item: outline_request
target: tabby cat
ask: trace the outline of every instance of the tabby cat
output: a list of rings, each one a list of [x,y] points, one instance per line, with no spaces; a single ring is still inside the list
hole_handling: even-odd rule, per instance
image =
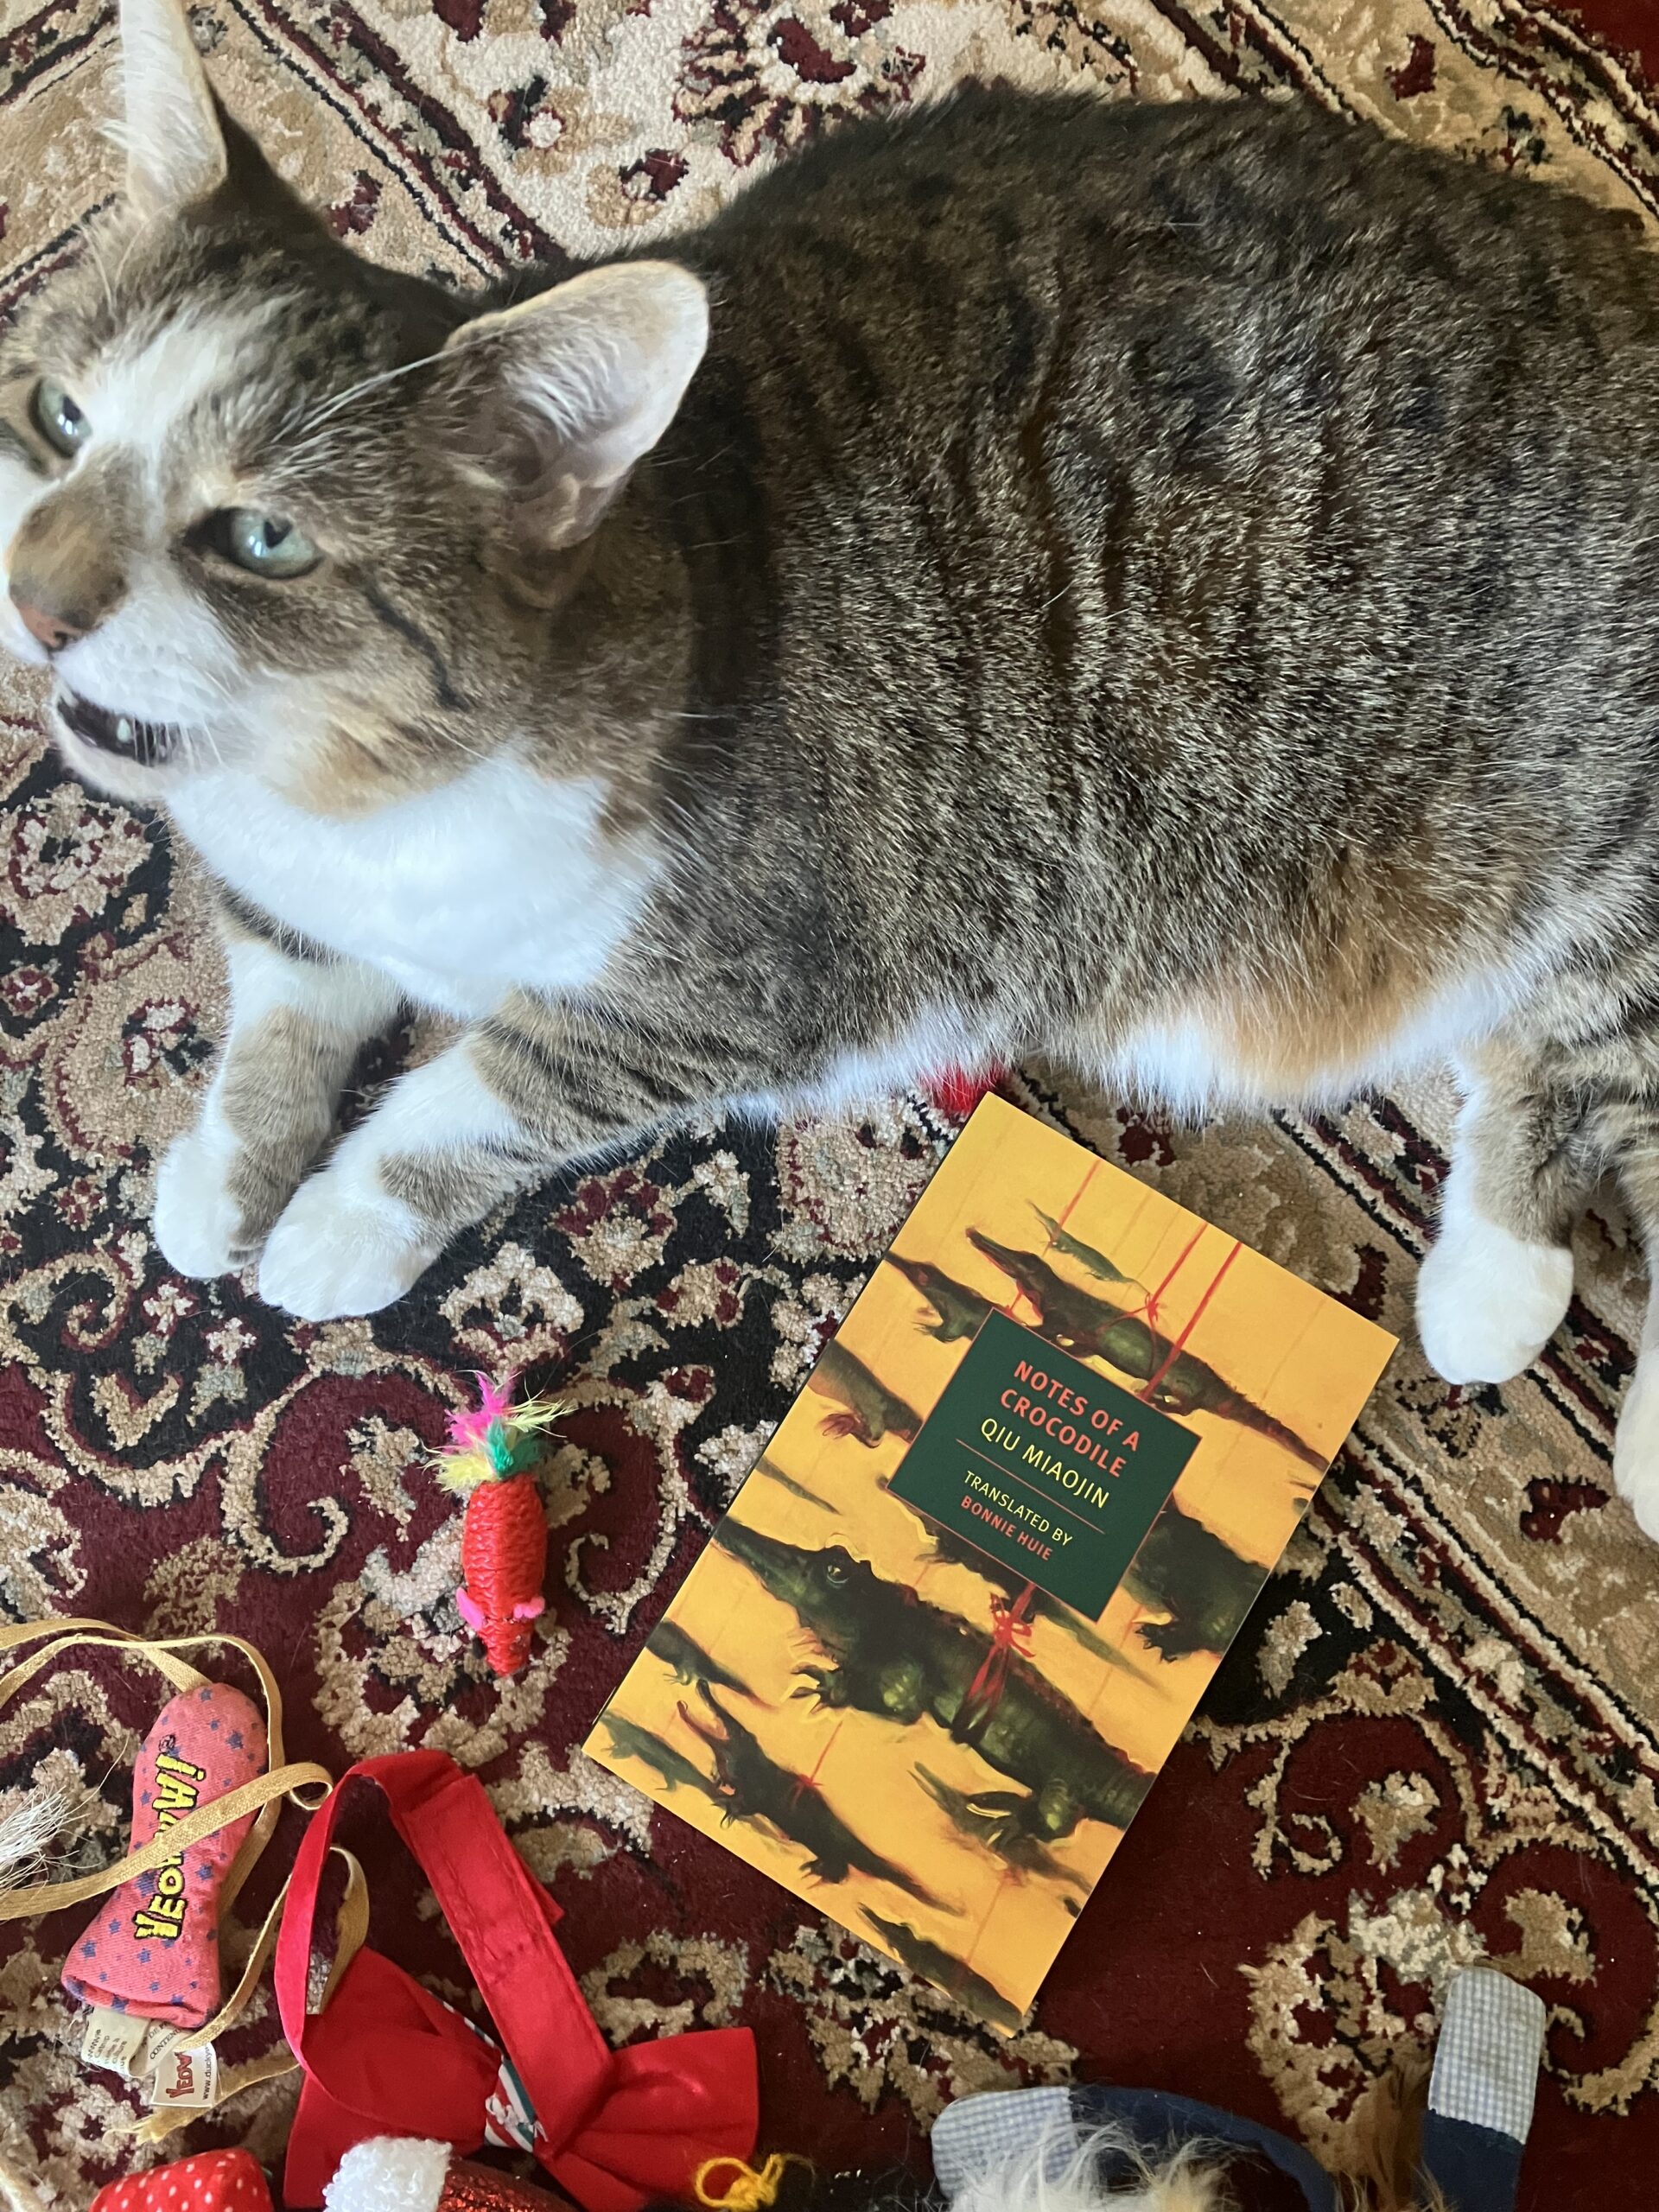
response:
[[[171,1266],[209,1277],[258,1255],[261,1294],[306,1318],[369,1313],[401,1296],[455,1233],[560,1163],[616,1151],[689,1111],[788,1107],[1033,1052],[1187,1105],[1338,1096],[1411,1058],[1455,1053],[1469,1094],[1419,1306],[1424,1347],[1449,1381],[1502,1381],[1534,1359],[1567,1309],[1572,1217],[1609,1166],[1659,1247],[1659,269],[1627,219],[1293,104],[1134,105],[992,90],[842,131],[786,163],[671,250],[472,298],[356,259],[300,205],[219,107],[169,0],[124,0],[127,194],[0,357],[0,642],[51,677],[53,730],[74,772],[121,798],[159,803],[219,888],[232,978],[231,1031],[197,1125],[161,1163],[155,1233]],[[328,1152],[337,1096],[360,1046],[412,1002],[467,1025]],[[1614,1464],[1645,1528],[1659,1535],[1659,1320],[1649,1324]]]

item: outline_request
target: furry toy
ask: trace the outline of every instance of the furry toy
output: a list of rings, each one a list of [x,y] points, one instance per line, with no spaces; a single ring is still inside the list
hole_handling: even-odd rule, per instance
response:
[[[564,2212],[570,2201],[546,2187],[518,2181],[494,2169],[457,2156],[447,2143],[380,2138],[358,2145],[346,2154],[323,2196],[324,2212]]]
[[[1514,2212],[1522,2154],[1530,2122],[1547,2014],[1539,1998],[1498,1971],[1477,1967],[1451,1983],[1433,2068],[1396,2065],[1373,2091],[1357,2168],[1333,2177],[1306,2150],[1274,2130],[1165,2093],[1088,2085],[970,2096],[946,2107],[931,2131],[936,2184],[931,2191],[905,2174],[817,2176],[796,2161],[773,2186],[698,2192],[701,2202],[733,2212],[1225,2212],[1260,2202],[1265,2183],[1275,2206],[1296,2205],[1300,2212]]]

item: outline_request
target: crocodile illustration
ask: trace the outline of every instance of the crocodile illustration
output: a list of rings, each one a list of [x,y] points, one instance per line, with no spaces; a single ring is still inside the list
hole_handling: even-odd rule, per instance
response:
[[[883,1579],[841,1546],[811,1551],[766,1535],[728,1516],[713,1540],[797,1613],[831,1663],[799,1668],[804,1685],[793,1693],[830,1707],[863,1711],[907,1726],[928,1719],[1023,1789],[1003,1810],[1000,1828],[1052,1840],[1071,1834],[1085,1818],[1126,1827],[1153,1779],[1103,1740],[1080,1709],[1019,1656],[901,1584]]]
[[[719,1801],[715,1785],[673,1746],[643,1726],[616,1713],[606,1713],[602,1724],[609,1738],[613,1755],[643,1765],[658,1776],[664,1789],[671,1794],[683,1786]]]
[[[1068,1635],[1093,1656],[1144,1681],[1147,1677],[1124,1652],[1105,1640],[1083,1615],[1030,1582],[1016,1566],[1001,1561],[968,1539],[931,1520],[925,1512],[905,1499],[897,1498],[928,1537],[931,1556],[969,1571],[993,1590],[1015,1601],[1029,1592],[1025,1609],[1027,1618],[1046,1619]],[[889,1484],[878,1478],[880,1485],[893,1495]]]
[[[974,1337],[989,1313],[998,1309],[994,1302],[969,1287],[957,1281],[932,1262],[909,1259],[892,1251],[886,1255],[887,1262],[908,1281],[938,1317],[934,1325],[923,1324],[924,1332],[944,1344]]]
[[[790,1495],[826,1513],[833,1513],[835,1509],[830,1502],[788,1475],[770,1459],[763,1457],[751,1471],[779,1486]]]
[[[902,1399],[887,1389],[864,1363],[836,1339],[830,1339],[808,1382],[807,1389],[837,1402],[842,1410],[829,1414],[822,1424],[826,1434],[854,1437],[867,1446],[873,1446],[891,1433],[906,1442],[913,1440],[921,1425],[920,1416]]]
[[[671,1618],[662,1619],[647,1639],[645,1649],[671,1669],[680,1684],[710,1683],[733,1690],[753,1700],[754,1694],[748,1686],[714,1660],[685,1630]]]
[[[961,1960],[931,1941],[920,1936],[906,1923],[887,1920],[866,1908],[862,1916],[896,1956],[912,1971],[941,1988],[969,2011],[1011,2033],[1019,2027],[1023,2016],[991,1983]]]
[[[763,1824],[781,1839],[809,1853],[806,1873],[832,1885],[844,1883],[854,1872],[886,1883],[925,1905],[938,1907],[941,1902],[914,1877],[863,1842],[835,1813],[813,1782],[775,1763],[757,1741],[703,1683],[698,1693],[714,1717],[714,1726],[681,1703],[680,1719],[712,1751],[715,1770],[713,1794],[722,1807],[725,1823],[741,1820]]]
[[[1005,1792],[980,1793],[958,1790],[919,1764],[915,1770],[925,1789],[961,1834],[984,1845],[1014,1870],[1072,1888],[1086,1898],[1090,1885],[1067,1868],[1046,1847],[1020,1830],[1009,1831],[1005,1824],[1008,1801]]]
[[[1097,1358],[1146,1384],[1156,1377],[1148,1402],[1175,1417],[1206,1413],[1263,1435],[1322,1476],[1327,1457],[1228,1382],[1205,1363],[1188,1352],[1178,1351],[1139,1314],[1065,1281],[1039,1254],[1005,1246],[970,1227],[968,1240],[1014,1281],[1038,1312],[1037,1333],[1081,1359]]]
[[[1127,1573],[1126,1586],[1136,1600],[1169,1613],[1170,1619],[1140,1624],[1137,1631],[1143,1642],[1168,1662],[1201,1649],[1222,1654],[1236,1636],[1262,1587],[1267,1570],[1235,1553],[1223,1540],[1172,1501],[1160,1512]]]
[[[1089,1272],[1106,1281],[1141,1287],[1136,1280],[1126,1274],[1108,1256],[1066,1230],[1059,1221],[1033,1205],[1033,1209],[1048,1236],[1051,1246],[1077,1262]]]

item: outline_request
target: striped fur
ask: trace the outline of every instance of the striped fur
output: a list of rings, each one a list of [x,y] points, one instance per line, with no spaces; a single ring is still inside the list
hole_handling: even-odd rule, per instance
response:
[[[836,1097],[954,1061],[1040,1052],[1189,1103],[1328,1096],[1421,1057],[1455,1053],[1471,1086],[1443,1240],[1423,1272],[1424,1341],[1452,1380],[1500,1380],[1531,1359],[1567,1307],[1571,1218],[1609,1166],[1659,1241],[1659,858],[1651,559],[1659,456],[1659,304],[1654,262],[1625,222],[1560,194],[1277,103],[1140,108],[990,92],[838,133],[759,182],[665,262],[626,262],[473,300],[356,261],[276,183],[153,20],[168,0],[126,0],[149,68],[176,67],[194,151],[161,156],[134,113],[135,199],[0,357],[0,542],[14,599],[60,608],[86,633],[51,656],[60,690],[159,730],[149,761],[60,735],[72,765],[105,789],[163,802],[260,947],[202,1125],[163,1172],[157,1234],[180,1265],[206,1272],[260,1249],[265,1294],[310,1316],[369,1309],[400,1294],[458,1229],[561,1161],[596,1157],[689,1110]],[[343,1067],[396,997],[447,1008],[470,1025],[447,1058],[412,1073],[310,1179]],[[312,573],[281,584],[226,564],[214,519],[232,505],[291,517],[321,549]],[[1616,1465],[1644,1524],[1659,1531],[1659,1332],[1645,1348]],[[41,374],[83,396],[92,438],[66,464],[30,423]],[[0,641],[49,658],[9,608]],[[118,399],[148,376],[152,409]]]

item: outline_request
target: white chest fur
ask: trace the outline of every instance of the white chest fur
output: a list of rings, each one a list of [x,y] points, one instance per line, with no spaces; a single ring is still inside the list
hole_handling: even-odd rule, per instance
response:
[[[509,758],[497,758],[440,789],[353,819],[322,818],[290,805],[251,776],[231,772],[192,781],[170,803],[177,828],[223,881],[267,913],[331,950],[364,961],[392,978],[414,1001],[466,1018],[486,1014],[514,986],[556,992],[592,982],[639,912],[658,869],[647,843],[606,838],[599,828],[604,794],[596,784],[550,783]]]

